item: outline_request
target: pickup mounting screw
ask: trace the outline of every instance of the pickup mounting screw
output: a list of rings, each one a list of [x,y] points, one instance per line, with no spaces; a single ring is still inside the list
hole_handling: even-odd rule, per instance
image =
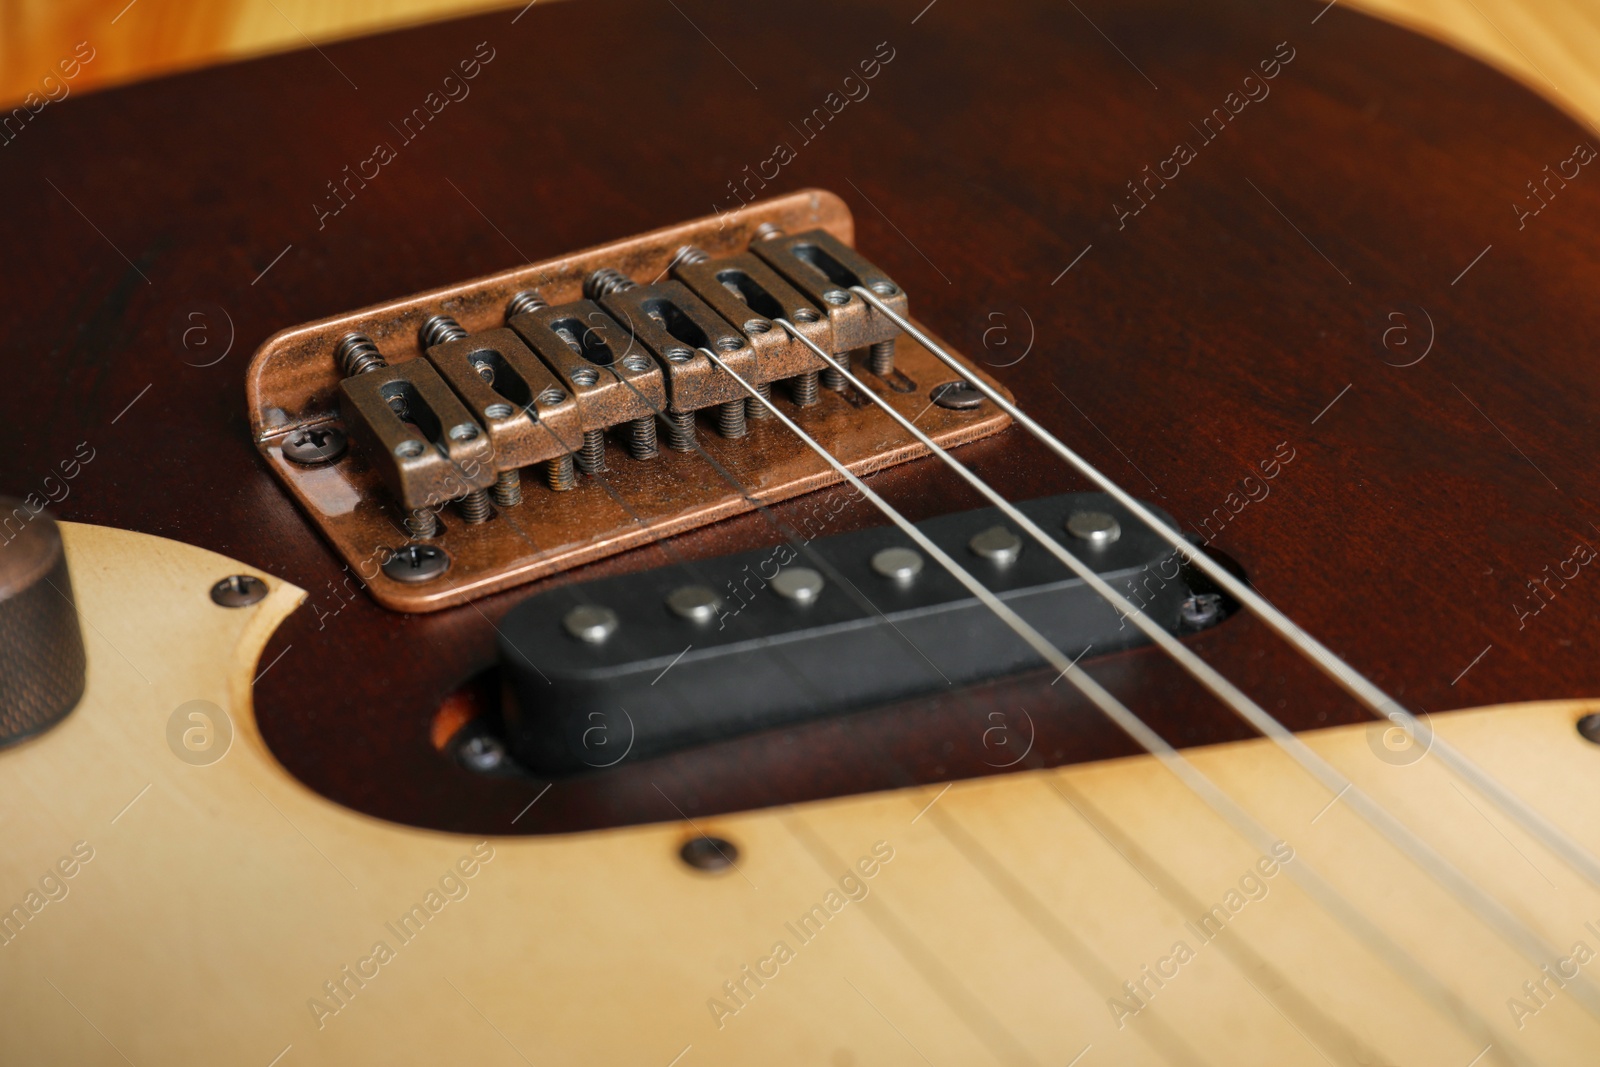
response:
[[[1180,618],[1185,625],[1197,629],[1205,628],[1216,622],[1222,608],[1222,597],[1214,593],[1202,593],[1186,598],[1180,605]]]
[[[1096,547],[1101,547],[1113,543],[1119,539],[1121,531],[1119,522],[1108,513],[1097,511],[1078,511],[1072,513],[1066,521],[1065,528],[1069,534]]]
[[[347,447],[347,436],[340,427],[327,425],[304,428],[293,433],[283,442],[282,451],[285,458],[300,465],[310,466],[329,463],[343,455]]]
[[[570,610],[563,619],[564,628],[574,637],[589,644],[602,644],[615,632],[619,624],[618,616],[612,609],[598,605],[580,605]]]
[[[699,836],[688,841],[680,848],[680,857],[687,865],[701,871],[714,872],[728,869],[735,864],[739,853],[737,847],[724,838],[709,836]]]
[[[251,575],[234,575],[223,579],[214,584],[210,592],[211,599],[218,605],[226,607],[245,607],[261,601],[266,595],[268,587],[265,582]]]
[[[467,739],[458,746],[456,753],[457,757],[465,767],[476,772],[485,773],[499,769],[505,761],[506,753],[503,743],[497,738],[483,734],[478,734]]]
[[[409,583],[418,583],[433,580],[444,574],[450,566],[450,558],[443,549],[430,545],[412,543],[400,546],[382,565],[382,572],[392,580]]]
[[[881,576],[903,583],[908,583],[923,569],[924,560],[921,554],[912,549],[900,546],[883,549],[873,555],[871,562],[872,569]]]
[[[1022,543],[1019,537],[1008,528],[1002,525],[997,525],[984,530],[973,536],[969,542],[969,548],[975,554],[1000,566],[1007,566],[1014,562],[1020,554]]]
[[[698,623],[705,623],[714,618],[720,605],[720,600],[713,590],[703,585],[689,585],[678,588],[666,597],[666,605],[673,613],[685,619]]]

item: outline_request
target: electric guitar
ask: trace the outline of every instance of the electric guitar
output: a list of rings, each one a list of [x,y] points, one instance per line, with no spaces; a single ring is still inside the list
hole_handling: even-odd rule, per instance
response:
[[[22,1064],[652,1063],[657,1064],[1590,1064],[1600,1043],[1600,664],[1596,660],[1595,300],[1600,210],[1593,135],[1499,74],[1423,38],[1323,4],[747,6],[586,1],[498,13],[86,95],[39,114],[5,147],[4,508],[0,526],[0,992],[0,1062]]]

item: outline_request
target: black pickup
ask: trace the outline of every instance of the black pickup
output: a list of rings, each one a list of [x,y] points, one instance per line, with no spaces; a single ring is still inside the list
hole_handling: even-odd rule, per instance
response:
[[[544,773],[576,772],[812,717],[837,714],[1041,667],[1044,662],[937,564],[921,556],[898,529],[886,526],[558,588],[530,598],[509,613],[500,627],[500,655],[509,683],[505,713],[510,744],[520,763]],[[945,515],[918,526],[1067,655],[1111,652],[1144,642],[1139,630],[994,508]],[[1190,575],[1170,546],[1103,494],[1081,493],[1023,502],[1019,509],[1163,627],[1175,633],[1214,624],[1229,608]]]

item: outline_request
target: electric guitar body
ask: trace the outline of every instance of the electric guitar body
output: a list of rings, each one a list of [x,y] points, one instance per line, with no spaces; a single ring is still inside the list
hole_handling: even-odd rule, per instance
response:
[[[1589,1064],[1599,1043],[1600,791],[1596,549],[1600,197],[1593,135],[1508,79],[1440,45],[1340,8],[1263,2],[735,7],[579,0],[385,35],[88,96],[38,114],[4,149],[4,455],[0,613],[39,575],[76,620],[88,666],[74,710],[0,748],[0,1061],[8,1063],[418,1063]],[[678,321],[685,306],[756,298],[713,265],[733,261],[795,289],[834,332],[895,324],[892,367],[863,332],[856,364],[742,378],[741,350],[798,354],[809,321],[793,312]],[[498,354],[561,385],[524,391],[517,417],[565,442],[504,477],[505,418],[471,404],[491,329]],[[39,625],[0,619],[0,665],[28,678]],[[988,584],[891,605],[950,561]],[[423,504],[410,495],[437,454],[467,482]],[[597,376],[613,388],[603,431],[572,412]],[[57,536],[71,580],[26,556]],[[869,612],[817,623],[845,591]],[[626,354],[597,361],[592,338],[626,336]],[[562,370],[563,344],[606,374]]]

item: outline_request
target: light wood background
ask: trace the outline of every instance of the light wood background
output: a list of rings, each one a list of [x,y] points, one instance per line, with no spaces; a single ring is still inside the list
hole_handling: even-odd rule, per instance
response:
[[[21,101],[82,40],[94,47],[96,56],[71,83],[74,92],[209,64],[487,10],[521,7],[524,0],[205,0],[0,0],[0,104]],[[1497,66],[1536,89],[1592,127],[1600,126],[1600,3],[1581,0],[1337,0],[1447,41]]]

